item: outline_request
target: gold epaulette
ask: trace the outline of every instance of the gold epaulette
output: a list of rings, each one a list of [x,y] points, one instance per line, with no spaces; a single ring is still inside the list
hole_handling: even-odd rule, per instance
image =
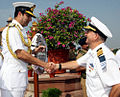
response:
[[[103,54],[103,52],[102,48],[99,48],[97,51],[97,55],[98,57]]]

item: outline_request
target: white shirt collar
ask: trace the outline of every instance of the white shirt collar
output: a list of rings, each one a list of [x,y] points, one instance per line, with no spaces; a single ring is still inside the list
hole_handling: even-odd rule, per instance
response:
[[[89,51],[92,56],[96,55],[97,50],[104,45],[106,44],[102,43],[101,44],[97,46],[97,47],[92,50],[93,49],[89,49]]]

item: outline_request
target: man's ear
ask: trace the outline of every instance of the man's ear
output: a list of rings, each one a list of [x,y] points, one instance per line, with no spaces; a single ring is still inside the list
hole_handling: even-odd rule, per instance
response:
[[[95,33],[94,39],[97,40],[99,37],[98,33]]]

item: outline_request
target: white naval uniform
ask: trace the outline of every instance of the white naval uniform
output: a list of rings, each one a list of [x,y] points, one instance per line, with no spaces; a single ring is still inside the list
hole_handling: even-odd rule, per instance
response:
[[[0,76],[0,88],[11,91],[15,90],[18,91],[23,91],[21,92],[25,91],[27,86],[28,80],[27,63],[24,62],[18,59],[15,59],[11,54],[8,49],[6,41],[6,35],[8,27],[6,27],[3,31],[2,36],[2,40],[3,48],[2,53],[4,57],[4,61],[1,69]],[[27,47],[23,44],[21,40],[20,35],[17,28],[13,27],[10,27],[9,32],[9,43],[11,48],[14,53],[15,53],[16,50],[21,49],[25,50],[26,52],[28,49],[28,47]],[[27,37],[27,35],[25,29],[15,20],[13,20],[12,23],[17,25],[20,27],[18,27],[21,31],[26,42],[28,42]]]
[[[0,56],[0,71],[2,66],[3,60],[3,59],[1,55]],[[0,97],[1,97],[1,88],[0,90]]]
[[[118,63],[120,69],[120,48],[116,53],[116,58],[118,62]]]
[[[2,66],[3,62],[3,59],[1,55],[0,56],[0,71]],[[1,88],[0,90],[0,97],[1,97]]]
[[[106,47],[104,43],[101,44],[94,49],[93,50],[89,49],[89,51],[82,57],[77,60],[78,64],[82,66],[85,66],[86,64],[86,81],[87,93],[88,97],[108,97],[108,96],[113,85],[120,83],[120,79],[119,74],[120,76],[120,70],[119,72],[117,61],[116,62],[114,54],[109,50],[110,49]],[[97,50],[98,50],[101,49],[103,53],[99,57],[97,54]]]
[[[0,69],[1,69],[3,61],[3,59],[1,55],[0,56]]]
[[[43,34],[37,33],[36,33],[32,39],[31,49],[32,51],[37,47],[40,45],[42,45],[46,47],[45,50],[45,52],[38,52],[38,54],[34,55],[36,54],[32,54],[32,55],[45,62],[48,62],[47,53],[47,49],[48,51],[47,46],[47,45],[43,36],[41,35]],[[45,71],[44,70],[42,67],[33,65],[32,66],[34,70],[37,74],[41,74]]]

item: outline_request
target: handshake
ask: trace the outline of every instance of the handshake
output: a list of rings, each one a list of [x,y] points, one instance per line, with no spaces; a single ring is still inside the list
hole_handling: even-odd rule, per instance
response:
[[[56,70],[61,70],[61,64],[56,64],[52,62],[48,62],[45,66],[44,69],[47,73],[51,73],[55,71]]]

